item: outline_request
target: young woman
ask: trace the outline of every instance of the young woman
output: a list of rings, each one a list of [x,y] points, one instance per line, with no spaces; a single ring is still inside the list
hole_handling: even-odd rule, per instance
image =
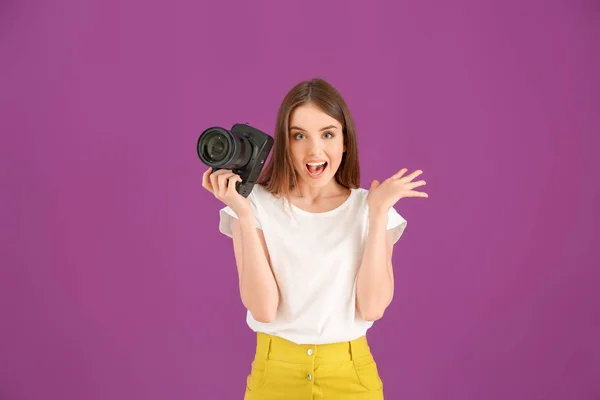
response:
[[[360,172],[355,126],[346,103],[335,88],[321,78],[296,84],[284,98],[277,116],[273,154],[249,196],[245,198],[237,193],[234,184],[241,178],[229,170],[205,171],[202,185],[226,205],[220,212],[220,231],[233,239],[233,248],[238,271],[241,300],[247,309],[247,324],[257,335],[256,353],[246,383],[245,400],[383,399],[383,385],[365,333],[383,314],[393,297],[394,285],[392,262],[393,247],[408,223],[393,207],[400,198],[429,196],[414,189],[426,183],[413,180],[423,172],[418,170],[410,174],[404,168],[381,183],[373,181],[369,190],[360,188]]]

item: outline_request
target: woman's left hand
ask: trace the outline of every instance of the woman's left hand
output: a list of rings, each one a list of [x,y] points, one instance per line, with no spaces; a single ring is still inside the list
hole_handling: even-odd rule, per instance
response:
[[[422,180],[416,182],[412,182],[415,178],[423,173],[420,169],[408,175],[404,176],[408,169],[404,168],[395,174],[381,183],[376,180],[372,182],[367,199],[369,209],[373,211],[386,213],[400,199],[406,197],[428,197],[427,193],[417,191],[413,190],[418,187],[426,185],[426,181]]]

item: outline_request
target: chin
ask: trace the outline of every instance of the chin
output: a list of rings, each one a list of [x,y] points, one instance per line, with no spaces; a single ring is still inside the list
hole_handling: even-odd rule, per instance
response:
[[[325,187],[329,185],[334,178],[334,176],[329,176],[329,174],[328,174],[316,179],[315,179],[309,176],[303,175],[301,179],[305,185],[315,188]]]

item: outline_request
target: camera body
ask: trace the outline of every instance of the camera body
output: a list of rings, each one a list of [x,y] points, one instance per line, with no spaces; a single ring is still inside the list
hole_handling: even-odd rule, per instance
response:
[[[228,169],[240,176],[243,182],[236,182],[236,191],[245,198],[250,194],[264,166],[266,160],[273,146],[274,140],[271,136],[247,124],[235,123],[230,130],[217,126],[208,128],[202,132],[197,143],[197,152],[200,159],[203,163],[213,168],[213,172],[222,169]]]

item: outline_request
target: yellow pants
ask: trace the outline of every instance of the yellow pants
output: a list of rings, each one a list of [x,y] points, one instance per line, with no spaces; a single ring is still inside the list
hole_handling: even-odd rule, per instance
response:
[[[257,332],[256,353],[248,376],[244,400],[251,400],[379,400],[383,399],[383,384],[365,336],[353,341],[320,345],[299,345],[281,338]]]

